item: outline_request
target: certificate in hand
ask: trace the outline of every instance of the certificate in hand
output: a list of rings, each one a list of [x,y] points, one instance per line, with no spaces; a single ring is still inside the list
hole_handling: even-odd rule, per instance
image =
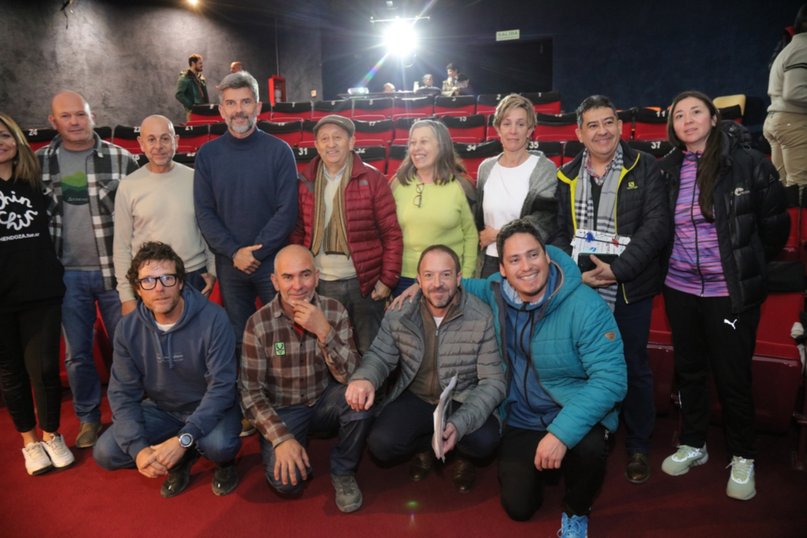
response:
[[[439,402],[434,412],[434,431],[432,441],[432,445],[434,452],[436,458],[445,461],[443,433],[446,423],[446,406],[450,400],[451,394],[457,382],[457,373],[451,379],[449,383],[441,393]]]

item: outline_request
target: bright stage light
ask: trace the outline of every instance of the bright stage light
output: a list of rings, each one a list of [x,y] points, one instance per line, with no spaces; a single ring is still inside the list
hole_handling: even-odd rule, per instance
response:
[[[383,43],[389,53],[403,57],[412,53],[416,50],[418,43],[418,38],[414,28],[414,22],[395,21],[391,24],[384,33]]]

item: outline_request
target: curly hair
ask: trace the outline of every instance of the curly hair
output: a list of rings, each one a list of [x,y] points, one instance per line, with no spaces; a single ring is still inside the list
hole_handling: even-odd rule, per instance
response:
[[[133,259],[127,272],[126,277],[133,290],[138,289],[139,270],[146,262],[153,261],[172,261],[175,265],[175,274],[179,283],[184,283],[186,274],[184,264],[182,260],[175,252],[170,245],[160,242],[147,242],[142,245]]]

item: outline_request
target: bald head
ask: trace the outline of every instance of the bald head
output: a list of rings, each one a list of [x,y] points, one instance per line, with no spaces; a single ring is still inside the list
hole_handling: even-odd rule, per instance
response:
[[[54,129],[60,134],[64,148],[71,151],[82,151],[92,148],[95,143],[93,131],[95,120],[88,103],[80,94],[72,91],[63,91],[56,94],[52,99],[49,120]]]
[[[160,115],[152,115],[145,118],[141,124],[138,139],[141,149],[149,162],[147,166],[152,173],[165,173],[174,168],[173,158],[175,154],[179,138],[176,134],[173,124],[167,117]]]
[[[280,250],[275,257],[275,272],[271,275],[272,283],[279,294],[284,309],[289,316],[293,317],[293,306],[299,302],[309,302],[313,299],[318,282],[319,273],[314,264],[314,260],[309,250],[297,245],[289,245]]]
[[[243,71],[244,70],[242,62],[238,61],[233,61],[230,65],[230,73],[234,73],[236,72]]]

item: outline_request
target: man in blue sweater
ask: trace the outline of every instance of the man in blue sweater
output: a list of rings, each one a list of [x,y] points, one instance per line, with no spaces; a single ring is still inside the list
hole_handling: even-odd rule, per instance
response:
[[[182,492],[189,484],[191,467],[201,453],[216,464],[212,484],[215,495],[227,495],[239,484],[234,462],[241,445],[239,435],[241,414],[236,395],[236,375],[235,338],[224,311],[191,286],[184,286],[185,271],[183,261],[166,243],[146,242],[133,259],[127,277],[140,300],[134,313],[123,318],[116,331],[113,363],[107,397],[113,414],[113,425],[98,439],[93,454],[96,462],[106,470],[135,467],[148,478],[167,476],[161,490],[162,497],[172,497]]]
[[[257,116],[261,109],[257,81],[246,70],[227,75],[218,87],[220,100],[219,111],[228,127],[227,133],[201,147],[195,160],[194,194],[195,209],[200,229],[214,253],[223,303],[234,329],[239,347],[247,320],[256,310],[255,300],[258,296],[263,304],[268,304],[275,295],[270,279],[275,253],[286,245],[297,219],[297,175],[294,157],[288,144],[257,129]]]
[[[238,357],[247,320],[256,310],[256,296],[265,306],[276,295],[270,279],[276,252],[286,245],[296,222],[298,206],[296,165],[292,151],[287,143],[257,129],[257,117],[261,109],[256,79],[245,70],[227,75],[218,87],[220,104],[218,110],[229,128],[226,134],[202,146],[195,161],[194,200],[197,221],[204,237],[214,254],[222,300],[235,332]],[[242,437],[254,433],[254,428],[245,418]]]

